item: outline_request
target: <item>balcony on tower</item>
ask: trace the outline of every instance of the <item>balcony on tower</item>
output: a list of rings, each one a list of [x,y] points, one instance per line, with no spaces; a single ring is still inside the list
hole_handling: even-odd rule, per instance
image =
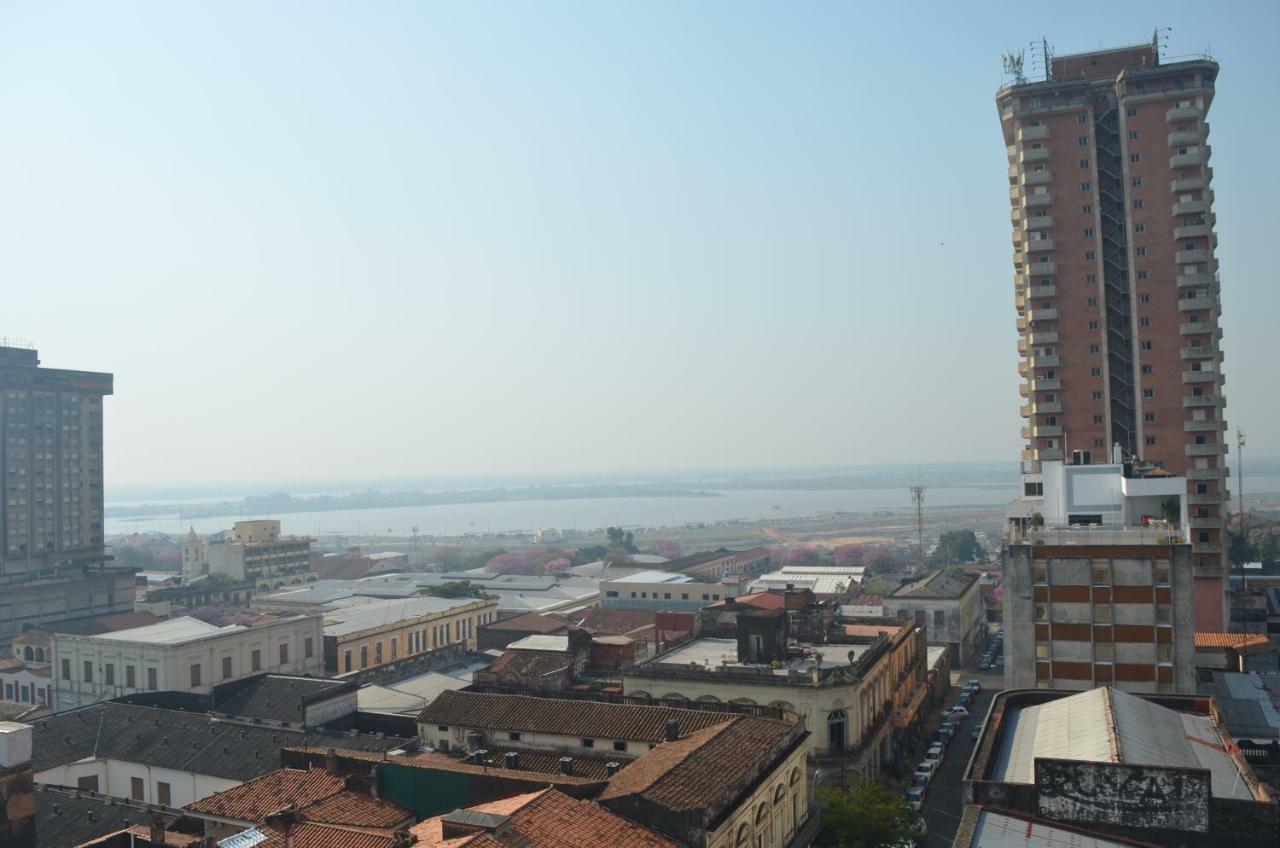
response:
[[[1221,399],[1219,396],[1210,394],[1203,394],[1199,395],[1188,395],[1183,397],[1183,408],[1203,408],[1216,407]]]
[[[1227,452],[1225,443],[1217,442],[1219,443],[1197,444],[1189,444],[1185,446],[1185,454],[1190,457],[1210,457],[1223,455]]]
[[[1166,123],[1176,123],[1191,120],[1199,120],[1203,118],[1204,110],[1202,106],[1195,104],[1186,104],[1171,108],[1166,111]]]
[[[1191,224],[1175,227],[1174,232],[1174,238],[1179,240],[1192,238],[1205,237],[1211,237],[1213,233],[1212,227],[1206,223],[1201,223],[1197,224]]]
[[[1041,192],[1030,193],[1025,195],[1025,206],[1029,208],[1045,207],[1051,205],[1052,201],[1052,197],[1050,192],[1046,190]]]
[[[1189,370],[1182,372],[1182,382],[1187,384],[1196,383],[1212,383],[1216,381],[1219,375],[1219,372],[1208,370]]]
[[[1048,147],[1030,148],[1023,148],[1019,151],[1019,161],[1025,165],[1026,164],[1047,161],[1050,157],[1050,151]]]
[[[1211,155],[1211,148],[1208,144],[1195,147],[1179,148],[1179,151],[1169,158],[1169,166],[1172,170],[1206,165]]]
[[[1192,200],[1188,201],[1181,201],[1173,204],[1172,211],[1172,215],[1199,215],[1207,213],[1210,208],[1210,202],[1207,200]]]
[[[1024,186],[1029,186],[1046,185],[1052,181],[1051,172],[1048,168],[1036,171],[1026,171],[1021,174],[1020,183]]]
[[[1052,260],[1047,260],[1043,261],[1037,261],[1029,263],[1027,267],[1027,272],[1032,275],[1039,276],[1044,276],[1053,275],[1056,270],[1056,266]]]
[[[1019,127],[1016,134],[1018,143],[1025,142],[1040,141],[1049,138],[1049,129],[1047,125],[1040,124],[1038,125],[1029,125]]]
[[[1218,419],[1210,419],[1196,420],[1192,420],[1184,421],[1184,432],[1219,432],[1226,429],[1226,422]]]
[[[1168,134],[1167,139],[1168,146],[1175,147],[1198,145],[1206,140],[1209,125],[1205,124],[1199,127],[1191,128],[1175,129]]]
[[[1210,252],[1206,249],[1183,249],[1175,252],[1175,262],[1180,265],[1208,262],[1211,257]]]

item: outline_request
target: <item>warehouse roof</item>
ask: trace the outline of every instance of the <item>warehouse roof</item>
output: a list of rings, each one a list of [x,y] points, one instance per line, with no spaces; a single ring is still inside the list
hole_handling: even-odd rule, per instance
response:
[[[935,599],[942,600],[960,598],[976,585],[980,579],[980,575],[952,569],[946,569],[935,572],[923,579],[900,585],[890,593],[889,598]]]
[[[1034,783],[1035,759],[1044,758],[1209,770],[1213,796],[1253,800],[1252,790],[1237,765],[1224,748],[1224,742],[1210,718],[1171,709],[1125,692],[1106,687],[1098,688],[1015,710],[1007,720],[993,776],[994,781],[1017,783]]]
[[[398,749],[413,740],[310,731],[302,733],[219,720],[207,715],[114,702],[105,702],[39,719],[33,723],[33,767],[38,772],[83,759],[112,759],[242,781],[261,775],[280,766],[279,750],[286,747],[340,747],[379,751]]]
[[[444,613],[479,602],[483,599],[469,597],[453,599],[419,596],[414,598],[373,601],[341,609],[330,610],[324,614],[324,636],[341,636],[429,615]]]

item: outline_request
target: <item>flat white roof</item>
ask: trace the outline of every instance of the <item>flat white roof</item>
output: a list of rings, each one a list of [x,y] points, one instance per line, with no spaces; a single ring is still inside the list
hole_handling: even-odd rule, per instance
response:
[[[448,599],[422,596],[404,599],[372,601],[325,612],[323,629],[326,636],[339,636],[361,631],[383,625],[445,611],[477,602],[484,599],[470,598]]]
[[[569,639],[567,635],[557,635],[535,634],[523,638],[511,643],[506,647],[510,650],[537,650],[567,652],[569,645]]]
[[[204,638],[217,634],[241,631],[249,629],[241,625],[231,625],[219,627],[190,616],[185,616],[139,627],[101,634],[90,638],[116,641],[143,642],[153,644],[179,644]]]
[[[653,660],[656,665],[681,665],[698,664],[710,669],[724,665],[742,665],[737,660],[737,639],[705,637],[686,644]],[[821,668],[830,669],[849,666],[868,650],[870,645],[841,645],[822,646],[804,645],[800,646],[823,654]],[[785,675],[791,670],[810,670],[814,664],[812,656],[785,661],[775,672]],[[755,668],[764,664],[751,664]]]
[[[690,583],[694,580],[687,575],[680,573],[649,569],[614,578],[606,578],[606,582],[649,583]]]

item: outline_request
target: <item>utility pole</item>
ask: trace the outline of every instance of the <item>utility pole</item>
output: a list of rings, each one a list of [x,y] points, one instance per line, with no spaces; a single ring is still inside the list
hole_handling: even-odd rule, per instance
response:
[[[926,488],[921,485],[909,487],[916,512],[916,524],[918,552],[921,568],[925,566],[925,552],[923,540],[923,505]]]

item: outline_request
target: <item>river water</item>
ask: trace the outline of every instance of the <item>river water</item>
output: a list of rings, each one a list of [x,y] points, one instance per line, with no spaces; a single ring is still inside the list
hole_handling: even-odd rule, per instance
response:
[[[375,534],[410,535],[415,525],[421,535],[461,535],[469,533],[532,531],[541,528],[589,530],[610,526],[657,527],[728,521],[795,518],[838,511],[859,513],[910,508],[912,499],[906,487],[836,490],[728,490],[711,497],[639,497],[537,500],[291,513],[276,515],[246,515],[242,518],[275,518],[281,520],[286,533],[314,535],[333,534]],[[201,534],[227,529],[239,516],[186,519],[176,515],[107,519],[107,535],[152,532],[180,533],[192,526]],[[930,507],[1000,505],[1017,495],[1014,487],[1002,485],[930,486],[925,501]]]

